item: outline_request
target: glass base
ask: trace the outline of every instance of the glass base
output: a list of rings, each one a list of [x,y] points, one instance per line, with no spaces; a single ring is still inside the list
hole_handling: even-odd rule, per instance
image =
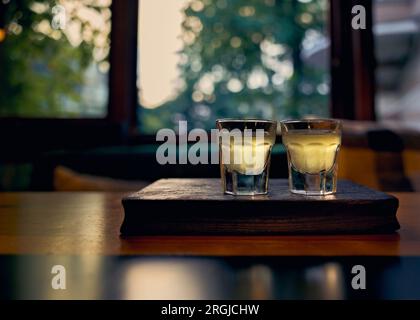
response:
[[[263,195],[268,193],[268,177],[267,170],[264,170],[261,174],[257,175],[247,175],[238,173],[234,171],[232,172],[226,170],[222,174],[222,180],[224,193],[232,195]]]
[[[336,192],[337,177],[335,168],[328,171],[323,171],[317,174],[302,173],[298,171],[292,166],[290,166],[289,171],[289,189],[291,193],[310,196],[321,196],[333,194]]]

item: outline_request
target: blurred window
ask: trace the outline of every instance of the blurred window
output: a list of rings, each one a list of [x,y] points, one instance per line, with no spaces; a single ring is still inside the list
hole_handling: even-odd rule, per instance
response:
[[[376,112],[379,120],[383,121],[400,122],[420,128],[420,0],[374,0],[373,7],[374,26],[373,30],[375,39],[376,71],[376,84],[377,88],[376,99]]]
[[[153,134],[162,127],[175,127],[179,120],[188,120],[191,127],[214,128],[216,118],[226,117],[283,119],[293,117],[316,116],[329,117],[329,93],[330,89],[329,66],[329,36],[327,32],[328,0],[141,0],[139,7],[138,53],[139,123],[141,133]]]
[[[110,0],[44,0],[40,1],[28,0],[1,0],[0,7],[0,117],[51,118],[100,118],[106,116],[108,105],[108,83],[111,19]]]

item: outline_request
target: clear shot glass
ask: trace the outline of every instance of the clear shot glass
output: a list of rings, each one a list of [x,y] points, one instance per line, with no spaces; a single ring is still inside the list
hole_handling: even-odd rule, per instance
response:
[[[337,160],[339,151],[341,144],[341,122],[333,119],[312,119],[310,120],[290,120],[280,122],[282,139],[287,151],[289,174],[289,190],[293,193],[305,195],[326,195],[335,193],[337,189]]]
[[[219,148],[219,159],[223,192],[227,194],[236,195],[255,195],[268,193],[269,169],[272,148],[275,142],[277,125],[277,121],[251,119],[247,120],[225,119],[220,119],[215,122],[218,128]]]

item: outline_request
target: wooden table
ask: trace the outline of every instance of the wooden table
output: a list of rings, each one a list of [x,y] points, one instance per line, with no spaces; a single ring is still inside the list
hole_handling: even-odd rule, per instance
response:
[[[105,255],[194,255],[217,256],[397,256],[411,256],[420,255],[420,193],[394,193],[400,200],[400,207],[397,216],[402,227],[398,233],[385,235],[300,236],[190,236],[186,237],[172,236],[149,236],[123,239],[118,235],[123,216],[121,201],[124,193],[0,193],[0,254],[31,254],[82,255],[86,254]]]

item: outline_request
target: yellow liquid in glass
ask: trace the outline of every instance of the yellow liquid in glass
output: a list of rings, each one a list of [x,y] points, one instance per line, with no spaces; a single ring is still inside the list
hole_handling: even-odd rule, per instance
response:
[[[232,172],[234,171],[241,174],[252,175],[258,175],[262,173],[266,165],[267,159],[269,155],[272,144],[272,142],[267,142],[267,139],[259,139],[255,137],[250,138],[245,138],[243,142],[237,143],[232,139],[229,144],[223,144],[221,145],[223,157],[222,155],[222,162],[226,167],[228,171]],[[229,159],[225,157],[229,153]]]
[[[283,142],[288,151],[290,158],[292,164],[296,170],[302,173],[317,174],[322,171],[329,171],[333,166],[336,160],[336,155],[341,142],[341,138],[339,134],[321,130],[293,130],[283,134]]]

